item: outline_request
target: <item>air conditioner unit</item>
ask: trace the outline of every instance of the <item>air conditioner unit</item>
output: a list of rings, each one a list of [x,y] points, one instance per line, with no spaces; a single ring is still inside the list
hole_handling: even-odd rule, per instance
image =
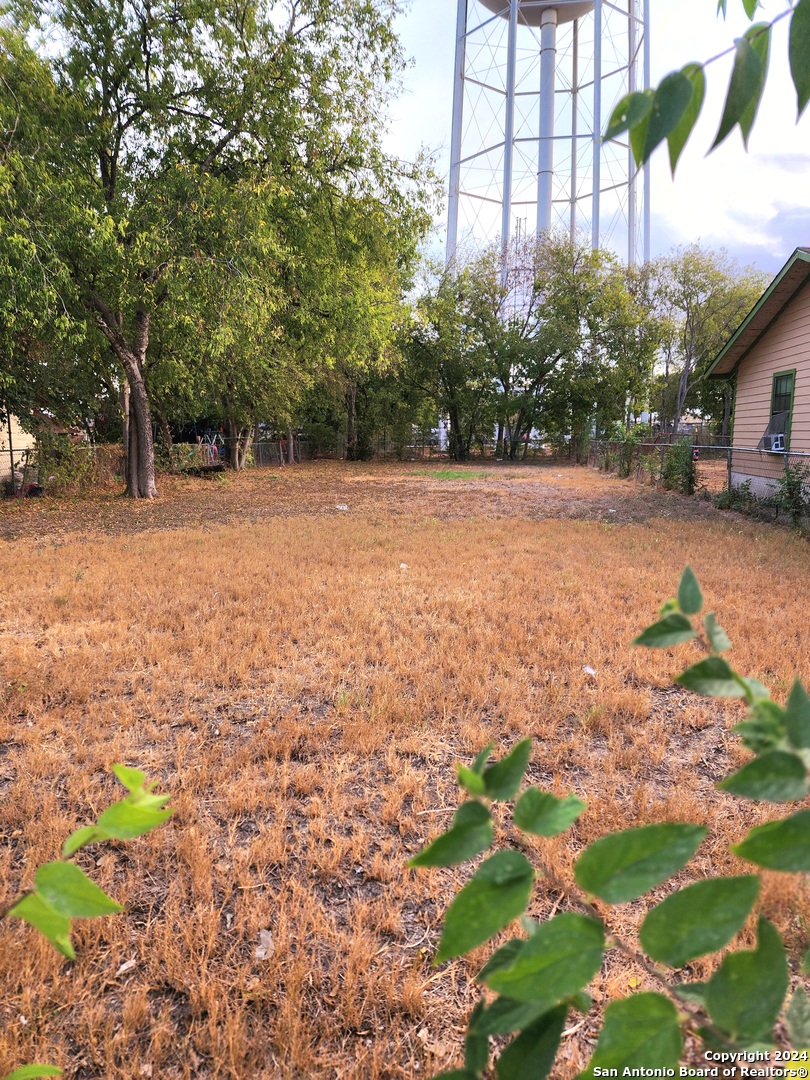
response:
[[[767,435],[763,436],[762,445],[762,450],[770,452],[785,452],[785,434],[779,434]]]

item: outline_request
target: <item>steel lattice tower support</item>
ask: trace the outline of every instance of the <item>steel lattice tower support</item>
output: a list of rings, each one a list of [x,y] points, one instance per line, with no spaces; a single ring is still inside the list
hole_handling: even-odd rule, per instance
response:
[[[603,144],[601,135],[617,102],[629,91],[650,87],[649,0],[458,0],[448,217],[447,260],[452,263],[459,247],[478,247],[499,237],[505,242],[516,234],[563,229],[590,237],[592,247],[609,246],[632,264],[650,259],[650,166],[637,170],[627,140]]]

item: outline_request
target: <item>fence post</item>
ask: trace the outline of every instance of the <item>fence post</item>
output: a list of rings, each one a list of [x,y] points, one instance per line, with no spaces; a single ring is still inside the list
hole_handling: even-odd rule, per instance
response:
[[[730,493],[732,489],[732,449],[729,445],[727,449],[727,489]]]

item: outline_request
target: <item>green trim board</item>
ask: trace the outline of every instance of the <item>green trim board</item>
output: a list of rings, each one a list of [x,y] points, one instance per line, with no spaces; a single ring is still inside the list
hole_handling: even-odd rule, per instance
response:
[[[759,340],[784,309],[810,280],[810,248],[797,248],[707,369],[707,378],[731,378],[742,359]],[[726,365],[721,372],[715,370],[725,359]]]

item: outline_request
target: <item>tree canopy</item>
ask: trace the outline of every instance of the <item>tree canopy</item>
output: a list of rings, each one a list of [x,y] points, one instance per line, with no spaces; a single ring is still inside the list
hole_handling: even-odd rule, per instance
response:
[[[10,196],[1,212],[0,277],[16,285],[0,302],[0,342],[26,374],[37,351],[48,347],[52,363],[70,341],[74,356],[104,355],[129,385],[129,494],[154,496],[153,408],[165,400],[197,402],[202,391],[237,426],[266,404],[242,390],[263,385],[276,401],[293,399],[306,378],[307,363],[320,363],[346,344],[360,318],[378,334],[383,290],[398,292],[427,223],[428,173],[422,164],[407,168],[379,149],[386,104],[402,61],[392,26],[395,0],[248,2],[98,0],[20,0],[11,10],[16,26],[3,28],[0,38],[0,79],[4,85],[0,183]],[[8,375],[7,398],[18,400]]]

